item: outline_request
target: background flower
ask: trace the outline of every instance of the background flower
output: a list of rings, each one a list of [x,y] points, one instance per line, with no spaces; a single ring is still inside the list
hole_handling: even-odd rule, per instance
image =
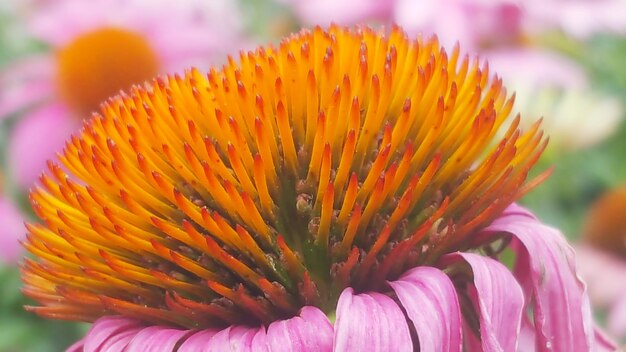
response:
[[[25,189],[31,186],[45,165],[45,161],[61,148],[72,131],[76,131],[83,119],[89,118],[91,113],[98,110],[98,104],[112,94],[165,72],[180,72],[191,65],[203,67],[243,46],[242,26],[236,5],[229,1],[145,1],[141,0],[121,1],[94,1],[64,0],[50,2],[29,11],[29,28],[34,37],[52,49],[52,53],[37,54],[4,68],[2,85],[8,89],[0,99],[0,110],[3,118],[27,109],[27,113],[18,121],[8,145],[10,179]]]
[[[626,210],[626,188],[622,186],[604,194],[594,203],[587,214],[583,228],[583,239],[577,247],[579,265],[583,278],[588,282],[590,295],[593,303],[598,307],[606,311],[608,332],[621,339],[626,339],[626,317],[624,313],[626,301],[626,280],[621,279],[626,277],[626,221],[624,217]]]

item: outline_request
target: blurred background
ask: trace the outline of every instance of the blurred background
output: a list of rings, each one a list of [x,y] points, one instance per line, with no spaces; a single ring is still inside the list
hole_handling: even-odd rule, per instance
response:
[[[599,322],[612,336],[626,340],[626,124],[624,120],[626,100],[626,0],[509,0],[315,0],[93,0],[1,0],[0,5],[0,351],[61,351],[86,331],[87,325],[40,319],[21,308],[30,303],[20,294],[19,263],[24,254],[18,242],[25,234],[23,221],[36,221],[28,202],[28,193],[47,163],[106,97],[162,73],[180,72],[192,65],[204,70],[226,62],[226,57],[262,44],[275,43],[283,36],[300,29],[334,22],[347,25],[365,23],[375,26],[399,24],[412,36],[437,34],[441,43],[450,50],[458,42],[463,52],[489,62],[490,70],[503,78],[506,87],[516,92],[516,109],[528,126],[541,116],[551,143],[536,168],[537,172],[553,167],[553,174],[544,184],[520,201],[544,221],[562,230],[576,249],[579,269],[586,280]]]

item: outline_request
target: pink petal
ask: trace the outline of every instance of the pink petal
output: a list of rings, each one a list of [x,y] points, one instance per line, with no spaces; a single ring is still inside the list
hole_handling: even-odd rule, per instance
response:
[[[189,334],[189,330],[184,330],[168,328],[163,326],[150,326],[137,332],[124,351],[125,352],[149,352],[174,351],[177,344],[179,344],[183,338]]]
[[[117,350],[105,347],[121,339],[126,339],[130,340],[128,333],[130,331],[136,332],[142,328],[142,324],[138,320],[116,316],[107,316],[97,320],[92,326],[84,338],[84,351],[87,352],[103,351],[107,350],[113,352]],[[118,349],[117,351],[122,351],[122,349]],[[126,346],[125,343],[122,348]]]
[[[352,288],[346,288],[339,297],[336,314],[334,345],[334,351],[413,351],[413,345],[405,316],[399,307],[392,299],[385,295],[373,292],[358,294],[354,294]]]
[[[582,67],[574,61],[563,55],[560,55],[552,51],[538,49],[518,48],[506,48],[497,50],[490,51],[485,54],[488,58],[490,68],[510,84],[519,84],[531,85],[541,87],[554,87],[570,89],[585,87],[587,83],[586,73]]]
[[[327,25],[333,22],[345,25],[349,25],[378,18],[383,19],[389,16],[393,7],[393,1],[387,0],[348,0],[344,1],[328,0],[318,0],[314,1],[304,0],[295,0],[295,10],[297,14],[305,23],[313,25]]]
[[[626,260],[607,252],[588,245],[580,244],[575,246],[576,258],[578,271],[586,283],[589,290],[588,292],[592,303],[594,307],[605,308],[617,303],[621,298],[626,297],[626,280],[615,280],[616,277],[625,277],[626,269]]]
[[[53,87],[50,82],[26,82],[17,87],[12,87],[7,89],[0,98],[0,120],[9,117],[41,102],[52,95]]]
[[[596,345],[596,352],[617,352],[617,346],[615,342],[610,338],[602,331],[596,327],[594,331],[594,338]],[[626,348],[625,344],[622,349]]]
[[[205,329],[194,333],[186,339],[182,345],[180,346],[179,351],[190,352],[200,352],[204,351],[207,344],[211,339],[219,330],[213,329]]]
[[[18,241],[23,237],[26,232],[23,222],[22,214],[19,211],[10,200],[0,195],[0,263],[4,263],[8,264],[17,262],[21,258],[22,248]]]
[[[413,325],[419,338],[420,351],[462,351],[462,338],[461,315],[458,300],[454,286],[448,276],[438,269],[431,267],[417,267],[407,272],[398,280],[388,283],[392,287]]]
[[[120,351],[126,351],[127,346],[133,339],[137,333],[144,329],[143,325],[125,329],[115,334],[110,336],[104,340],[100,347],[99,346],[99,351],[113,352]],[[85,349],[86,352],[89,351]]]
[[[9,160],[10,168],[14,173],[14,178],[19,185],[26,189],[32,186],[46,166],[46,161],[54,157],[56,152],[60,152],[64,146],[65,141],[69,138],[70,134],[78,129],[79,121],[73,118],[68,110],[62,104],[52,104],[37,109],[19,121],[10,137],[9,152]]]
[[[483,351],[514,351],[517,347],[521,324],[522,314],[524,306],[524,298],[522,290],[510,271],[503,265],[494,259],[471,253],[459,253],[445,255],[441,262],[448,264],[463,261],[470,265],[473,273],[474,288],[469,290],[469,294],[479,313],[480,329],[480,335]]]
[[[32,55],[32,56],[21,59],[5,67],[0,72],[0,86],[3,88],[0,91],[0,120],[10,116],[36,104],[42,103],[44,99],[52,96],[54,88],[53,80],[54,70],[54,58],[50,55]]]
[[[619,339],[626,339],[626,290],[623,294],[622,299],[614,305],[609,313],[608,320],[608,331]]]
[[[67,348],[65,352],[83,352],[84,350],[84,339],[80,339],[82,340],[77,341]]]
[[[535,352],[535,340],[536,339],[535,328],[532,322],[527,314],[523,314],[522,321],[518,343],[518,350],[526,352]]]
[[[262,327],[231,326],[223,330],[222,330],[215,334],[205,347],[204,351],[216,351],[214,352],[223,351],[251,351],[253,339],[259,330],[265,329]]]
[[[267,329],[267,342],[269,350],[278,352],[283,351],[287,352],[292,351],[308,351],[315,352],[332,351],[333,328],[325,314],[317,308],[313,307],[303,307],[300,313],[300,316],[285,320],[273,322]]]
[[[483,231],[484,236],[503,232],[513,234],[513,245],[518,257],[514,274],[528,295],[532,297],[534,305],[533,311],[538,351],[588,351],[594,349],[594,332],[590,306],[585,285],[577,275],[573,251],[561,234],[557,230],[542,224],[529,212],[515,204],[506,209],[500,218]]]
[[[106,18],[112,14],[119,15],[111,10],[120,4],[113,1],[107,2],[100,0],[95,0],[86,2],[78,0],[65,0],[50,2],[39,8],[37,12],[29,21],[28,26],[31,33],[39,39],[55,47],[61,47],[67,45],[78,36],[85,33],[107,25],[111,26],[114,23],[107,23]]]
[[[267,339],[267,334],[265,329],[258,329],[257,333],[254,336],[252,340],[252,345],[251,352],[271,352],[269,349]]]
[[[267,330],[263,327],[231,326],[220,331],[211,330],[207,331],[201,331],[192,335],[180,346],[179,351],[191,352],[210,351],[247,351],[256,352],[279,351],[313,351],[317,352],[332,351],[333,328],[325,314],[316,307],[302,307],[300,315],[289,319],[276,321],[270,324]]]

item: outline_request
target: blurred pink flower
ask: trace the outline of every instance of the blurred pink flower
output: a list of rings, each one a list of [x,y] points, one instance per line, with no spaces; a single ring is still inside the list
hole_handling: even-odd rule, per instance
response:
[[[523,41],[525,36],[539,34],[547,30],[562,30],[568,35],[583,39],[600,32],[626,33],[626,1],[620,0],[451,0],[432,1],[412,0],[358,0],[342,1],[324,0],[318,1],[296,0],[278,0],[291,6],[297,18],[307,25],[325,25],[331,22],[348,25],[368,21],[394,22],[404,27],[406,31],[412,34],[422,33],[426,35],[437,33],[442,43],[450,48],[456,41],[460,41],[465,49],[471,51],[480,48],[513,44]]]
[[[608,191],[595,201],[588,211],[582,231],[584,242],[577,247],[579,272],[587,282],[592,303],[598,307],[607,310],[607,330],[620,339],[626,340],[626,219],[624,215],[626,211],[626,185]]]
[[[626,33],[626,1],[622,0],[552,0],[548,1],[540,0],[528,0],[523,3],[525,14],[525,26],[529,32],[537,32],[556,29],[576,38],[584,39],[596,33],[607,32],[622,34]]]
[[[397,0],[348,0],[344,1],[330,0],[318,0],[314,1],[306,0],[278,0],[278,1],[291,7],[296,17],[306,25],[317,25],[326,26],[332,22],[342,24],[349,25],[371,20],[378,20],[385,21],[389,19]]]
[[[280,0],[292,7],[297,18],[307,25],[325,25],[331,22],[347,25],[368,21],[394,22],[400,25],[411,35],[421,34],[430,35],[436,32],[443,45],[451,48],[457,40],[461,42],[465,51],[476,51],[479,46],[501,45],[519,40],[521,34],[522,14],[517,1],[509,0],[452,0],[430,1],[408,0],[354,0],[346,1],[326,0],[318,1],[296,0]]]
[[[77,0],[47,1],[33,13],[28,23],[33,36],[51,47],[53,53],[36,55],[23,59],[0,72],[0,119],[24,112],[10,137],[8,163],[12,177],[19,186],[27,188],[34,182],[50,157],[63,146],[70,133],[79,127],[83,118],[88,118],[102,100],[133,84],[139,84],[161,73],[179,72],[192,65],[204,68],[226,54],[242,47],[242,26],[238,10],[232,1],[103,0],[87,1]]]
[[[428,35],[436,33],[444,46],[451,47],[458,41],[467,52],[478,52],[481,48],[514,44],[520,41],[522,37],[522,12],[518,1],[508,0],[453,0],[431,1],[397,0],[393,12],[392,20],[403,27],[410,33]]]
[[[0,194],[0,264],[12,264],[22,257],[23,251],[18,241],[26,231],[23,222],[22,216],[18,210],[10,200]]]
[[[576,250],[579,273],[586,282],[589,290],[590,299],[594,306],[608,310],[607,325],[607,329],[610,334],[619,339],[626,339],[626,260],[589,245],[577,245]]]

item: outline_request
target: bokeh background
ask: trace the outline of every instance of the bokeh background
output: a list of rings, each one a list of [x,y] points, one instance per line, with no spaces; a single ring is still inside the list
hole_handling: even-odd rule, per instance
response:
[[[516,92],[516,109],[529,127],[540,116],[551,142],[535,170],[540,172],[553,167],[552,177],[521,201],[546,222],[561,229],[578,252],[578,265],[588,284],[598,321],[615,337],[626,340],[626,124],[624,120],[626,101],[626,0],[439,0],[272,0],[1,0],[0,5],[0,351],[61,351],[88,329],[86,324],[44,320],[22,309],[30,303],[20,293],[19,263],[24,254],[18,242],[25,234],[23,222],[37,221],[28,203],[28,191],[37,181],[47,162],[107,96],[159,74],[180,72],[192,65],[204,70],[223,64],[229,54],[236,58],[240,50],[249,50],[260,44],[275,43],[293,31],[333,22],[346,25],[365,24],[378,27],[398,23],[412,36],[437,34],[441,43],[450,50],[458,43],[463,53],[488,61],[491,72],[497,72],[508,88]]]

